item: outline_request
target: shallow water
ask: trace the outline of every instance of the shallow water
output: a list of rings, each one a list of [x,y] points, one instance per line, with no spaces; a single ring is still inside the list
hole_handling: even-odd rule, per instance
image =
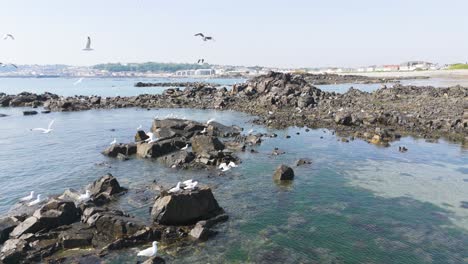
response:
[[[122,184],[132,190],[115,205],[126,211],[148,220],[148,204],[135,198],[137,190],[146,189],[153,180],[167,187],[173,185],[178,181],[192,178],[212,187],[217,200],[230,216],[229,221],[217,227],[219,234],[207,242],[201,243],[191,242],[183,248],[178,245],[161,245],[160,254],[170,262],[179,263],[448,263],[466,263],[468,259],[468,209],[460,208],[460,202],[468,199],[468,153],[459,146],[442,141],[436,144],[406,137],[387,148],[378,147],[359,140],[343,143],[328,131],[319,129],[307,132],[302,128],[291,128],[284,130],[269,130],[279,134],[278,138],[266,139],[257,149],[259,153],[239,153],[242,163],[240,167],[230,171],[224,176],[216,176],[216,172],[202,171],[180,171],[164,168],[159,163],[135,158],[124,162],[105,157],[99,153],[115,138],[120,142],[130,142],[138,126],[148,129],[154,116],[163,117],[170,113],[200,121],[213,118],[227,125],[234,124],[263,133],[267,129],[251,125],[252,116],[230,111],[175,109],[144,110],[139,109],[98,110],[30,116],[22,116],[22,108],[3,108],[1,112],[10,115],[0,119],[0,213],[6,213],[18,198],[27,195],[30,190],[49,195],[61,193],[68,187],[82,190],[87,184],[110,171]],[[313,165],[294,168],[296,177],[290,185],[279,185],[272,181],[273,170],[280,164],[293,165],[298,158],[311,158]],[[106,257],[106,263],[135,263],[136,248],[112,253]],[[50,134],[33,133],[28,129],[47,125],[50,119],[55,119],[55,130]],[[275,146],[287,153],[279,156],[269,155]],[[398,152],[398,145],[405,145],[410,150],[405,153]],[[95,165],[102,162],[108,163],[111,167]],[[285,135],[291,135],[291,139],[285,139]]]

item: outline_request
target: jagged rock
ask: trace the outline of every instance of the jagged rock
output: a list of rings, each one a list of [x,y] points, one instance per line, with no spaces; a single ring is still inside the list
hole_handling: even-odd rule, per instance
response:
[[[207,240],[214,232],[207,227],[197,223],[194,228],[190,231],[189,235],[194,238],[200,240]]]
[[[82,224],[77,224],[70,226],[70,228],[61,232],[58,237],[61,244],[64,249],[78,248],[91,246],[94,235],[94,230],[89,228]]]
[[[161,161],[165,166],[170,167],[174,166],[178,167],[182,166],[191,162],[195,159],[195,155],[191,152],[186,151],[184,150],[185,151],[180,151],[167,155],[158,158],[158,161]]]
[[[28,245],[26,241],[22,239],[8,239],[4,244],[1,250],[0,255],[0,259],[3,263],[7,264],[20,263],[21,260],[26,256],[26,252],[28,248]]]
[[[137,132],[135,136],[135,142],[141,142],[147,140],[149,137],[144,131],[141,130],[137,131]]]
[[[172,138],[170,139],[166,139],[151,143],[141,143],[137,144],[137,152],[138,156],[148,158],[157,158],[166,155],[175,151],[177,151],[186,145],[185,141],[181,138]]]
[[[9,236],[9,235],[13,230],[19,223],[19,221],[12,217],[5,217],[0,219],[0,244],[1,244],[7,240]]]
[[[262,141],[261,136],[253,135],[248,135],[245,140],[246,143],[253,145],[257,145],[261,143]]]
[[[352,124],[352,118],[351,114],[347,113],[340,112],[335,115],[335,123],[343,125],[348,126]]]
[[[294,173],[293,169],[285,165],[280,165],[276,170],[273,177],[276,180],[282,181],[285,180],[293,180],[294,178]]]
[[[121,187],[116,178],[111,175],[113,174],[107,174],[94,182],[89,189],[92,197],[97,197],[101,194],[105,194],[104,195],[109,197],[115,194],[117,194],[126,191],[126,189]]]
[[[152,209],[151,213],[153,220],[157,223],[165,225],[189,225],[194,224],[198,221],[211,218],[223,212],[222,208],[218,204],[212,193],[211,189],[207,187],[199,188],[193,191],[182,191],[157,198]]]
[[[196,153],[208,153],[212,151],[223,150],[225,147],[223,143],[217,138],[213,136],[201,135],[196,135],[198,136],[194,136],[191,140],[192,146],[192,150]]]
[[[126,236],[130,236],[134,234],[140,230],[145,228],[145,224],[141,221],[135,218],[130,217],[126,215],[119,211],[106,211],[102,212],[98,212],[92,216],[96,219],[93,224],[95,227],[98,233],[102,234],[114,239],[119,238]]]
[[[103,151],[103,154],[110,157],[116,157],[120,154],[127,156],[129,156],[137,153],[137,147],[135,144],[129,143],[131,144],[113,144]]]

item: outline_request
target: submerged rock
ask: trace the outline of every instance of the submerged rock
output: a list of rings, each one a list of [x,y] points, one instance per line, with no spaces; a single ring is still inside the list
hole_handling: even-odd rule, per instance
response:
[[[157,198],[152,208],[151,215],[154,222],[164,225],[191,225],[201,220],[206,220],[223,213],[223,209],[218,204],[212,193],[211,189],[207,187],[203,187],[192,191],[181,191],[177,193],[169,194]]]
[[[288,180],[293,180],[294,178],[294,172],[292,168],[288,166],[284,165],[280,165],[276,170],[273,176],[274,179],[279,181]]]
[[[36,111],[30,110],[32,111],[23,111],[23,115],[27,116],[30,115],[35,115],[39,113]]]
[[[310,164],[313,162],[310,159],[306,158],[302,158],[296,161],[296,166],[301,166]]]

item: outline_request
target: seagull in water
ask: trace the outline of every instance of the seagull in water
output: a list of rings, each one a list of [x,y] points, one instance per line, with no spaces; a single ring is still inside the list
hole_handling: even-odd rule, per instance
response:
[[[112,145],[113,145],[117,143],[117,141],[115,137],[114,140],[109,144]]]
[[[88,35],[87,40],[86,47],[82,50],[84,51],[92,51],[93,49],[91,47],[91,39]]]
[[[4,40],[7,40],[9,37],[11,40],[15,40],[14,36],[11,34],[5,34],[3,37]]]
[[[35,192],[33,191],[31,191],[29,196],[24,197],[19,200],[22,201],[28,201],[32,199],[33,199]]]
[[[157,241],[155,241],[152,243],[152,247],[146,249],[138,252],[137,255],[137,256],[152,257],[156,256],[157,252]]]
[[[171,193],[175,193],[180,191],[180,186],[181,182],[178,182],[176,186],[175,187],[170,189],[168,192]]]
[[[42,131],[42,133],[49,133],[54,130],[51,128],[55,120],[52,120],[49,124],[47,129],[43,128],[34,128],[30,130],[33,131]]]
[[[38,194],[36,200],[33,201],[28,204],[28,206],[32,206],[38,204],[42,201],[41,196],[41,194]]]
[[[83,81],[83,78],[81,78],[79,79],[72,84],[75,86],[79,84]]]
[[[86,190],[85,194],[81,194],[78,198],[78,201],[83,202],[85,202],[89,200],[91,196],[91,194],[89,190]]]

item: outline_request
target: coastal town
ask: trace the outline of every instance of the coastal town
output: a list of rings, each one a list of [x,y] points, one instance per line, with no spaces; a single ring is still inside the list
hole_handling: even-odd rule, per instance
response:
[[[284,73],[294,73],[331,74],[359,74],[385,72],[404,72],[437,71],[449,70],[461,66],[466,66],[467,64],[458,63],[450,64],[441,64],[423,61],[409,61],[398,64],[372,65],[354,68],[348,67],[331,67],[309,68],[280,68],[255,66],[251,67],[247,66],[239,66],[199,64],[187,64],[186,69],[173,71],[169,70],[115,70],[103,69],[98,66],[80,66],[58,65],[20,65],[0,67],[0,77],[36,77],[40,78],[63,77],[100,77],[104,78],[109,77],[188,77],[195,78],[199,77],[208,78],[252,77],[262,75],[272,71]],[[137,63],[129,64],[119,64],[118,65],[126,66],[131,65],[141,65]]]

